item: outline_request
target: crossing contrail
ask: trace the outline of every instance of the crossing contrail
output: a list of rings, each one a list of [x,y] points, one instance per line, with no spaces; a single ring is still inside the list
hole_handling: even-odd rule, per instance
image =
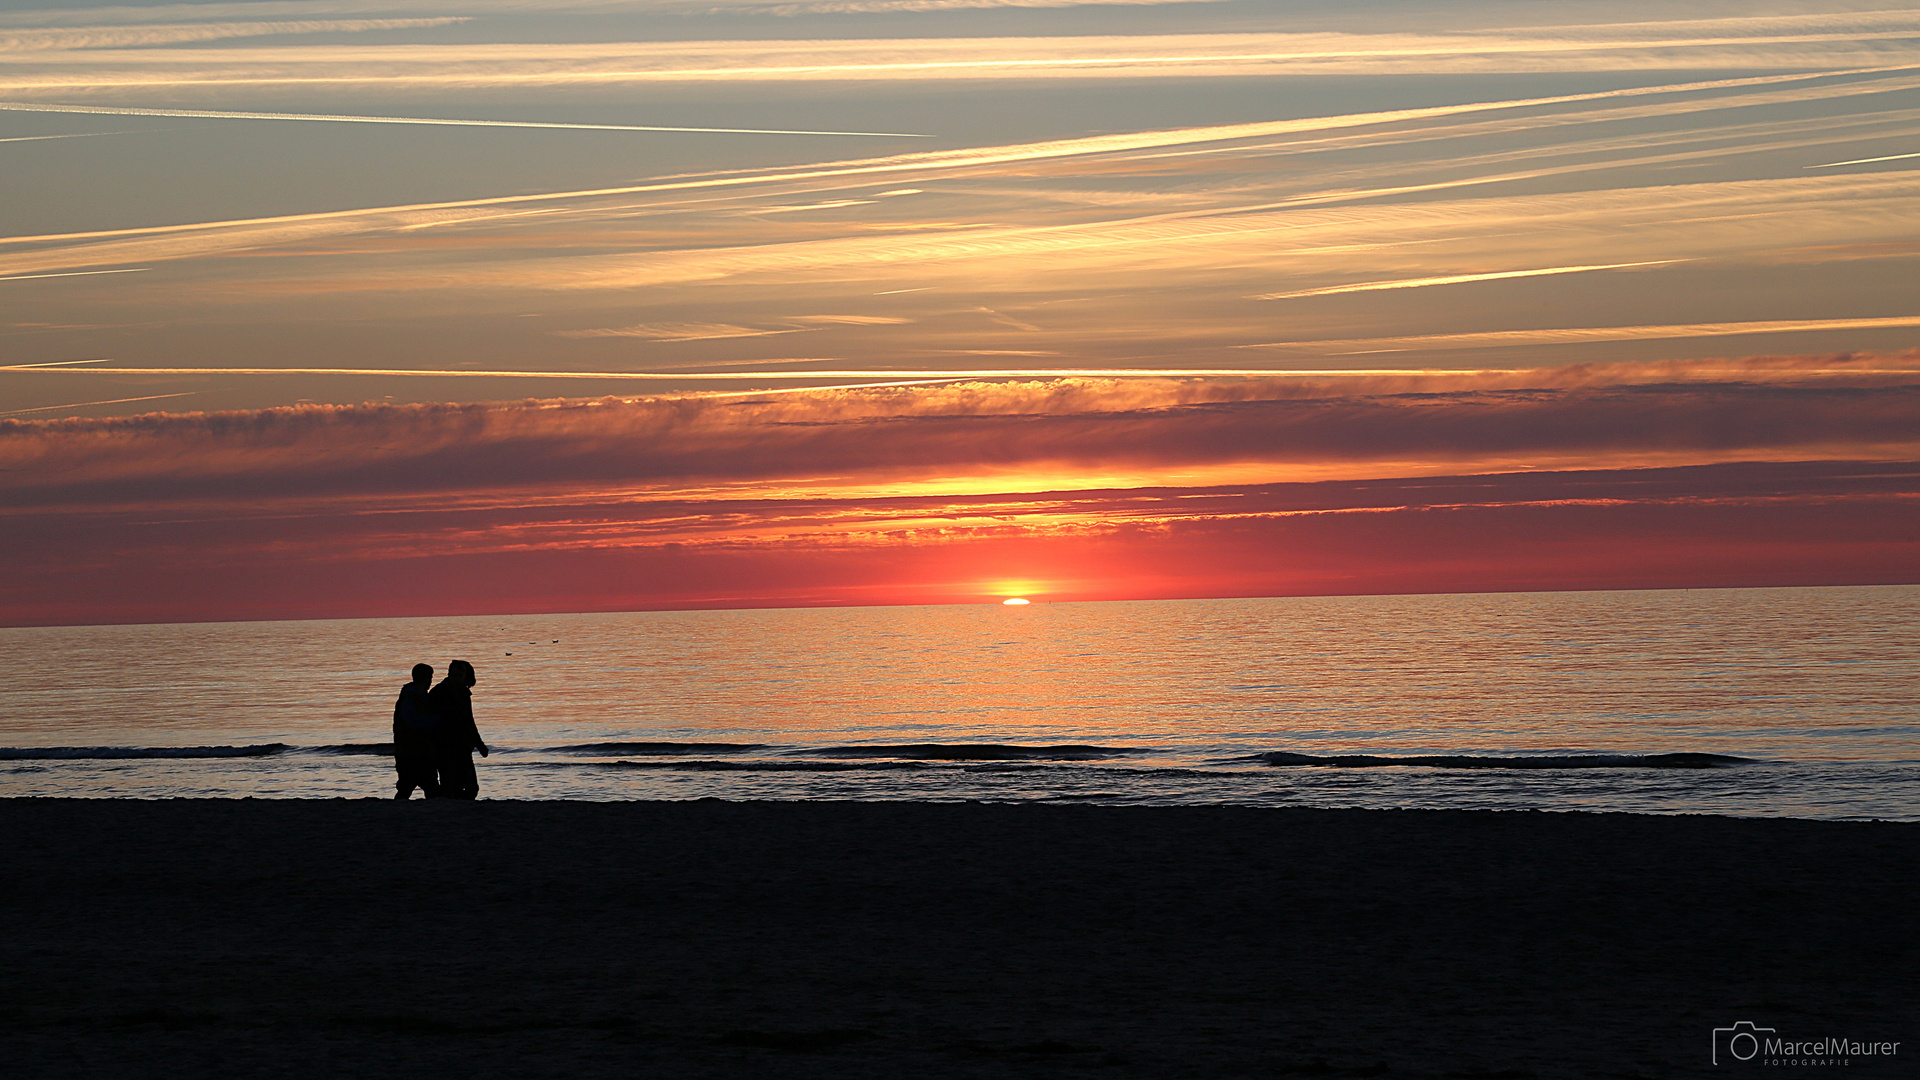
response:
[[[0,102],[0,111],[154,117],[234,119],[380,124],[654,132],[930,138],[927,134],[839,131],[592,124],[520,121],[456,119],[171,109],[95,106],[26,102]]]

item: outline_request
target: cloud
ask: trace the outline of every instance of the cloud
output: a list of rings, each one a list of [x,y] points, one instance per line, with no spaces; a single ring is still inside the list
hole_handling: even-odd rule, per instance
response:
[[[786,328],[766,329],[716,323],[663,322],[631,325],[622,327],[552,331],[555,336],[571,338],[595,338],[626,337],[665,342],[707,340],[770,336],[798,332],[801,328]]]
[[[277,21],[273,22],[150,24],[127,26],[99,26],[0,30],[0,54],[43,51],[135,48],[261,36],[360,32],[441,27],[470,21],[465,16],[424,18]]]
[[[862,326],[901,325],[912,323],[913,319],[887,316],[853,315],[807,315],[788,317],[789,321],[827,325]]]
[[[1093,6],[1115,6],[1136,7],[1184,4],[1214,3],[1220,0],[813,0],[795,3],[778,0],[740,2],[736,1],[727,8],[732,11],[759,12],[780,16],[827,14],[878,14],[1013,8],[1059,8]]]
[[[1915,226],[1920,174],[1892,173],[1675,185],[1342,207],[1232,207],[1076,223],[994,226],[945,232],[854,236],[498,262],[436,274],[358,275],[356,288],[462,287],[483,288],[618,289],[732,279],[764,284],[799,283],[828,272],[866,280],[911,266],[916,274],[966,281],[1020,280],[1013,275],[1073,272],[1081,286],[1165,280],[1171,272],[1211,270],[1250,283],[1348,276],[1356,266],[1397,274],[1391,280],[1460,279],[1533,270],[1573,253],[1581,266],[1645,264],[1737,255],[1795,245],[1867,243]],[[1775,219],[1776,229],[1755,228],[1760,219]],[[1360,245],[1372,246],[1371,259],[1355,254]],[[122,257],[150,258],[134,248]]]
[[[1920,14],[1887,12],[1889,19],[1786,23],[1735,19],[1673,24],[1466,30],[1450,33],[1274,32],[1038,37],[570,42],[276,46],[15,52],[12,70],[0,76],[0,93],[100,93],[196,87],[612,85],[696,81],[865,81],[1312,75],[1888,68],[1919,63]]]
[[[1273,475],[1343,461],[1360,473],[1535,460],[1597,468],[1636,463],[1808,457],[1912,455],[1920,445],[1920,358],[1807,357],[1694,366],[1720,378],[1674,379],[1688,364],[1627,365],[1459,376],[1385,376],[1372,379],[1082,380],[835,390],[722,399],[700,397],[541,401],[502,405],[308,406],[244,413],[158,414],[112,420],[0,421],[0,506],[72,505],[86,502],[374,497],[502,491],[557,492],[619,486],[667,491],[714,484],[790,486],[832,476],[838,485],[887,482],[1018,475],[1178,474],[1226,465]]]
[[[1379,281],[1258,295],[1255,299],[1276,300],[1348,293],[1414,288],[1453,284],[1643,267],[1672,265],[1672,260],[1648,262],[1635,262],[1578,266],[1567,266],[1466,274],[1387,281]]]
[[[1920,327],[1920,315],[1842,319],[1773,320],[1762,321],[1523,330],[1354,339],[1263,343],[1244,347],[1306,350],[1324,355],[1354,355],[1422,349],[1461,349],[1732,336],[1783,333],[1801,333],[1836,330]]]
[[[106,23],[138,23],[182,19],[268,18],[277,16],[327,14],[382,14],[451,10],[469,18],[483,15],[652,14],[758,14],[857,13],[1006,7],[1139,6],[1180,3],[1210,3],[1218,0],[874,0],[870,3],[854,0],[844,4],[829,0],[816,5],[778,0],[240,0],[215,2],[162,4],[142,7],[107,7],[47,9],[0,13],[0,26],[82,26]]]
[[[1912,523],[1920,498],[1920,353],[1912,353],[1280,378],[1068,378],[655,398],[296,408],[97,419],[0,420],[0,509],[11,557],[0,569],[0,623],[325,616],[784,604],[966,601],[1013,575],[1058,598],[1835,583],[1920,580]]]
[[[640,211],[693,192],[775,195],[805,191],[836,180],[859,184],[869,177],[925,180],[1062,162],[1097,172],[1097,163],[1117,157],[1155,167],[1154,152],[1211,148],[1232,153],[1270,152],[1272,143],[1248,145],[1251,140],[1313,141],[1340,132],[1384,133],[1475,115],[1490,123],[1527,126],[1570,122],[1567,118],[1535,115],[1543,107],[1598,107],[1594,122],[1612,122],[1632,118],[1614,103],[1628,102],[1632,117],[1772,103],[1774,94],[1794,100],[1892,92],[1920,84],[1920,77],[1853,77],[1851,81],[1826,72],[1818,76],[1780,75],[1671,84],[1607,91],[1240,124],[1147,131],[826,162],[810,166],[661,179],[637,184],[217,221],[0,238],[0,251],[29,245],[41,250],[0,257],[0,274],[26,274],[304,244],[324,237],[408,229],[483,219],[498,208],[560,205],[586,211],[609,198],[641,196]],[[1308,188],[1285,194],[1284,201],[1266,207],[1211,203],[1188,212],[1189,217],[1280,212],[1319,203],[1377,200],[1384,194],[1492,182],[1484,176],[1390,187],[1354,186],[1336,175],[1333,190]],[[1079,224],[1051,247],[1092,239],[1101,227],[1127,228],[1124,222]],[[1140,218],[1142,224],[1177,228],[1179,216]],[[1844,184],[1826,189],[1840,196],[1864,188]],[[775,244],[765,257],[789,252],[787,246]],[[1185,226],[1190,234],[1209,230],[1205,223]],[[1872,179],[1849,176],[1837,179],[1871,185]],[[1379,242],[1393,238],[1363,237],[1345,242]],[[433,275],[423,272],[408,279],[429,282]],[[1137,205],[1146,195],[1133,191],[1128,198]],[[1591,259],[1593,263],[1633,261],[1629,259]],[[1486,134],[1477,126],[1463,135]],[[1478,273],[1507,267],[1477,267]],[[1244,233],[1245,221],[1230,225]]]
[[[771,336],[822,329],[834,326],[882,326],[907,324],[913,320],[899,317],[851,315],[809,315],[787,317],[784,322],[803,324],[767,328],[718,323],[663,322],[638,324],[621,327],[551,331],[556,336],[570,338],[594,338],[627,337],[658,341],[688,341]],[[909,375],[911,371],[873,373]],[[757,360],[746,363],[795,362]],[[530,377],[540,377],[541,373],[523,373]],[[753,378],[747,374],[728,378]]]
[[[1016,577],[1029,595],[1069,599],[1888,583],[1920,581],[1920,552],[1911,537],[1920,484],[1914,464],[1851,461],[1413,478],[1355,482],[968,497],[762,498],[744,491],[651,502],[612,497],[488,507],[412,498],[373,513],[170,506],[166,512],[95,510],[9,518],[10,559],[0,567],[0,624],[404,615],[828,604],[998,602],[995,585]]]
[[[170,109],[19,102],[0,102],[0,111],[66,114],[312,122],[403,125],[646,132],[741,134],[865,136],[909,138],[923,138],[928,136],[906,133],[622,125],[464,119],[442,119],[413,117]]]
[[[1347,393],[1401,392],[1419,388],[1496,388],[1591,385],[1604,379],[1630,386],[1655,381],[1774,380],[1806,377],[1903,378],[1920,372],[1911,354],[1886,360],[1847,355],[1813,364],[1797,360],[1683,361],[1595,365],[1582,364],[1545,368],[1156,368],[1132,367],[818,368],[794,371],[707,371],[707,367],[835,363],[830,357],[763,358],[684,366],[671,371],[513,370],[469,367],[394,369],[269,367],[71,367],[115,363],[110,358],[2,366],[0,372],[113,378],[164,376],[326,376],[668,382],[678,384],[889,379],[936,381],[1015,379],[1098,380],[1111,386],[1129,380],[1151,385],[1207,379],[1207,400],[1235,400],[1264,393],[1298,396],[1340,386]],[[722,331],[749,329],[712,324],[661,323],[645,326],[646,333],[669,335],[668,340],[760,335],[760,331],[732,335]],[[1632,334],[1637,331],[1688,330],[1690,326],[1513,332],[1543,335],[1541,343],[1583,339],[1577,335]],[[940,354],[1015,356],[1049,355],[1035,350],[933,350]],[[1724,327],[1762,326],[1768,329],[1724,332],[1776,332],[1809,328],[1795,322],[1717,325]],[[1419,339],[1354,339],[1348,342],[1301,342],[1302,347]],[[1887,320],[1864,320],[1867,326],[1887,325]],[[1716,324],[1700,324],[1701,330],[1713,330]],[[1488,335],[1458,335],[1473,340]]]

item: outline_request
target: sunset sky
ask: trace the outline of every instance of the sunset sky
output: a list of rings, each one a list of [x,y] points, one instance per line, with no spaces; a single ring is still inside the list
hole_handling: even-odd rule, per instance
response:
[[[1399,0],[271,0],[95,6],[0,1],[0,624],[1257,595],[1920,582],[1920,11],[1886,3]]]

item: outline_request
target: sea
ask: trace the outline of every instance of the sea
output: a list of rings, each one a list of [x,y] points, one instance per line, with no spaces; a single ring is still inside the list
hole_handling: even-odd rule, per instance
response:
[[[1920,586],[1422,595],[523,615],[0,629],[0,795],[57,797],[392,798],[392,704],[413,663],[475,665],[474,714],[492,753],[477,763],[483,800],[876,800],[1481,809],[1920,820]]]

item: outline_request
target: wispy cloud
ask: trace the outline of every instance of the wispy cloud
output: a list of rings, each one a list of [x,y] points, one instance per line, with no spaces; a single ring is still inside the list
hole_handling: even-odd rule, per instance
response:
[[[0,111],[186,118],[473,127],[650,132],[797,135],[827,135],[920,138],[929,136],[908,133],[624,125],[405,117],[139,108],[24,102],[0,102]]]
[[[1309,137],[1342,130],[1431,121],[1479,113],[1516,113],[1510,124],[1569,123],[1526,116],[1522,110],[1633,99],[1710,94],[1767,86],[1791,86],[1780,101],[1895,92],[1920,85],[1920,77],[1902,78],[1886,76],[1857,81],[1862,72],[1819,72],[1698,81],[1572,94],[1507,99],[1260,122],[1140,131],[1004,145],[923,152],[830,162],[798,168],[774,168],[664,179],[629,185],[363,208],[350,210],[162,226],[0,238],[1,243],[27,243],[242,227],[411,212],[450,210],[601,197],[771,185],[899,173],[931,173],[1215,144],[1284,136]],[[1606,111],[1591,116],[1593,121],[1610,122],[1635,117],[1770,103],[1777,99],[1748,96],[1723,100],[1666,102],[1637,106],[1633,112]],[[1850,75],[1855,81],[1832,81]]]
[[[791,327],[767,329],[716,323],[650,323],[611,328],[576,329],[553,331],[554,336],[573,338],[634,338],[665,342],[760,337],[799,332],[802,328]]]
[[[124,49],[262,36],[360,32],[441,27],[469,21],[465,16],[452,17],[285,21],[154,24],[0,30],[0,64],[10,58],[6,54],[34,51]]]
[[[841,326],[872,326],[901,325],[911,323],[912,319],[890,316],[854,315],[805,315],[789,317],[789,321],[813,324]]]
[[[1832,29],[1818,25],[1747,25],[1731,19],[1708,27],[1651,25],[1625,34],[1609,27],[1490,30],[1453,33],[1218,33],[1119,36],[687,41],[599,43],[397,44],[348,48],[334,45],[13,53],[12,70],[0,75],[0,93],[137,91],[143,88],[302,85],[368,86],[611,85],[669,81],[926,80],[1032,78],[1214,77],[1287,74],[1473,73],[1731,69],[1835,69],[1920,63],[1916,17],[1893,23]]]
[[[81,26],[114,23],[138,23],[188,19],[242,19],[317,15],[367,15],[449,10],[464,16],[527,14],[541,16],[563,15],[676,14],[794,14],[901,10],[906,11],[1006,7],[1113,6],[1147,6],[1176,3],[1209,3],[1217,0],[878,0],[869,8],[854,0],[843,8],[828,0],[817,7],[785,0],[224,0],[201,3],[180,3],[133,7],[54,8],[0,13],[0,26]]]
[[[840,238],[786,241],[781,231],[762,223],[747,246],[688,248],[683,235],[644,244],[646,255],[600,257],[584,235],[574,258],[415,270],[402,277],[360,276],[365,288],[417,288],[457,282],[472,287],[615,288],[732,276],[923,263],[931,270],[958,260],[1047,260],[1053,264],[1110,265],[1121,251],[1148,252],[1161,267],[1225,262],[1250,267],[1256,256],[1281,279],[1309,277],[1297,287],[1258,294],[1281,295],[1351,287],[1357,271],[1375,270],[1374,282],[1528,273],[1544,268],[1665,262],[1751,249],[1757,240],[1797,236],[1803,244],[1851,242],[1874,231],[1860,227],[1872,213],[1903,215],[1912,206],[1900,175],[1825,177],[1824,206],[1808,213],[1809,189],[1782,180],[1559,196],[1444,203],[1396,202],[1408,195],[1476,185],[1487,187],[1620,165],[1600,157],[1567,165],[1481,172],[1469,157],[1450,178],[1407,184],[1350,186],[1341,175],[1300,171],[1264,205],[1201,198],[1193,209],[1063,225],[1034,203],[1032,226],[977,226],[906,239],[899,232],[924,229],[907,200],[881,220],[864,220]],[[1596,109],[1595,122],[1621,120],[1621,109],[1708,108],[1723,97],[1728,107],[1750,107],[1755,94],[1892,92],[1914,77],[1760,77],[1248,124],[1140,132],[829,162],[807,167],[675,178],[630,185],[139,228],[0,238],[0,244],[39,248],[0,259],[0,272],[17,276],[311,243],[332,235],[484,224],[502,209],[559,206],[620,221],[620,210],[595,208],[615,198],[639,214],[695,193],[784,195],[870,180],[932,182],[1042,166],[1089,172],[1161,169],[1155,153],[1213,150],[1259,156],[1281,139],[1309,142],[1343,132],[1402,131],[1469,118],[1538,125],[1542,108]],[[1561,222],[1553,245],[1514,228],[1523,214]],[[1735,223],[1758,210],[1793,222],[1770,237]],[[1364,213],[1308,210],[1369,202]],[[722,227],[705,232],[717,240],[730,234]],[[1675,203],[1700,209],[1681,217]]]
[[[1359,354],[1427,349],[1466,349],[1515,346],[1716,337],[1840,330],[1920,327],[1920,315],[1865,318],[1792,320],[1518,330],[1335,340],[1259,343],[1244,347],[1294,349],[1324,354]]]

